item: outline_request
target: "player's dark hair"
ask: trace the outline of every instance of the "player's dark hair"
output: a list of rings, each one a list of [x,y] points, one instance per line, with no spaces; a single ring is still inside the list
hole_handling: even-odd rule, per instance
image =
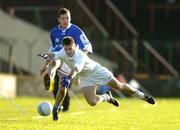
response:
[[[68,36],[67,36],[63,38],[62,45],[64,46],[69,45],[74,43],[74,39],[72,37]]]
[[[62,15],[69,13],[70,15],[70,11],[69,10],[65,8],[62,8],[58,10],[57,17],[61,17],[59,16]]]

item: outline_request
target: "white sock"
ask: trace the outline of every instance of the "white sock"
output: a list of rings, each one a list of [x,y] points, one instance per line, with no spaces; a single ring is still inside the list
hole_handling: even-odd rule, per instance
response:
[[[109,101],[110,100],[110,96],[107,94],[103,94],[99,96],[100,98],[101,103],[102,102]]]
[[[135,96],[139,98],[144,99],[145,98],[145,94],[142,92],[138,90],[137,89],[134,95]]]

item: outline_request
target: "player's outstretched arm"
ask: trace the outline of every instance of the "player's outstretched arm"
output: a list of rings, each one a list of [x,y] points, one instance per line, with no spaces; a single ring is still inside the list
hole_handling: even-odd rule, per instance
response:
[[[45,54],[38,54],[38,56],[44,58],[42,59],[46,59],[46,61],[44,65],[40,71],[40,75],[42,75],[47,69],[50,63],[54,58],[54,55],[52,53],[49,53]]]

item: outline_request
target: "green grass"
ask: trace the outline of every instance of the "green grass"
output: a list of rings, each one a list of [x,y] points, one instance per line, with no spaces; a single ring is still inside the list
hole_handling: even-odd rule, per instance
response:
[[[153,106],[146,103],[146,102],[133,98],[119,99],[120,103],[121,103],[120,107],[115,107],[110,104],[106,103],[101,103],[96,106],[92,107],[87,104],[84,98],[80,97],[80,102],[72,97],[70,109],[67,113],[60,113],[60,120],[55,122],[52,119],[51,115],[47,117],[41,117],[37,112],[37,105],[40,101],[45,100],[49,100],[53,105],[53,99],[21,97],[22,98],[17,98],[12,100],[27,112],[24,114],[16,109],[8,102],[2,98],[0,98],[0,130],[58,130],[56,129],[63,130],[176,130],[180,129],[180,115],[178,112],[180,109],[180,99],[157,99],[157,104]]]

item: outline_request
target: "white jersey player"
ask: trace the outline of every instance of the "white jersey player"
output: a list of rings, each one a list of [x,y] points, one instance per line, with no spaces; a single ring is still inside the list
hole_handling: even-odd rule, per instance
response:
[[[144,100],[151,104],[155,104],[155,101],[152,96],[147,95],[145,94],[125,83],[122,83],[117,80],[110,71],[96,62],[91,59],[80,50],[77,48],[73,38],[68,36],[63,39],[63,43],[62,44],[63,48],[60,52],[56,53],[54,53],[55,58],[56,59],[51,61],[51,67],[49,72],[52,74],[57,69],[61,62],[62,61],[66,62],[71,69],[71,71],[69,75],[65,77],[62,78],[61,83],[60,92],[59,90],[57,96],[53,109],[53,118],[54,120],[58,120],[58,109],[60,104],[62,103],[64,96],[68,89],[72,79],[77,75],[79,75],[81,82],[82,91],[86,100],[89,105],[94,106],[99,103],[102,102],[106,101],[116,106],[120,106],[117,100],[113,97],[112,96],[110,92],[101,95],[97,95],[96,92],[97,85],[104,85],[106,84],[112,88],[126,93],[132,95],[139,97],[139,98]]]
[[[56,60],[56,65],[59,67],[63,60],[70,68],[76,68],[77,70],[77,72],[81,82],[80,81],[80,86],[82,87],[98,85],[100,86],[106,84],[112,79],[113,75],[111,72],[104,67],[102,66],[98,63],[89,58],[86,54],[76,47],[75,52],[75,54],[71,57],[67,55],[64,49],[56,53],[53,54],[55,54],[55,58],[59,58],[61,60]]]

